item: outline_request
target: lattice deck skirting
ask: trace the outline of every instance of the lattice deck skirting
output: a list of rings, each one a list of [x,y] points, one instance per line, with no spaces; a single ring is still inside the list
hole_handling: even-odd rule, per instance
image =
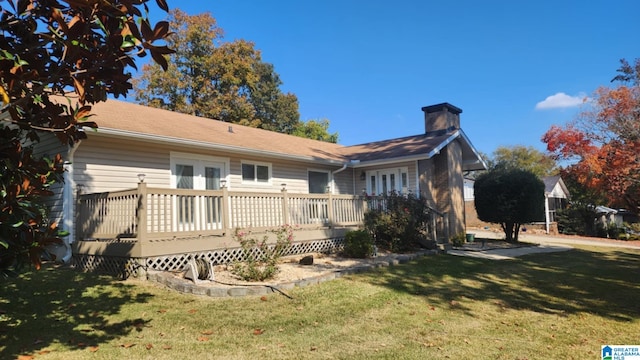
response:
[[[212,250],[204,252],[188,253],[140,259],[125,257],[120,257],[80,254],[73,254],[73,260],[76,268],[83,271],[109,274],[125,279],[131,276],[140,278],[146,270],[167,271],[179,271],[184,269],[190,260],[202,258],[214,265],[246,260],[241,248]],[[344,245],[344,238],[327,239],[293,243],[285,255],[295,255],[313,253],[333,253],[342,249]],[[258,248],[253,250],[257,252]]]

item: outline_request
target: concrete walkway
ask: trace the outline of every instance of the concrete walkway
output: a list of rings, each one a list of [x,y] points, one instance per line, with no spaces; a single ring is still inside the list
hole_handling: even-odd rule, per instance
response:
[[[557,245],[543,245],[535,246],[535,245],[516,248],[504,249],[492,249],[476,251],[458,250],[451,250],[447,251],[447,254],[462,256],[495,260],[504,260],[513,259],[520,256],[537,253],[545,253],[571,250],[573,247],[566,245],[559,244]]]
[[[565,251],[572,249],[574,245],[580,245],[640,249],[640,246],[619,241],[612,242],[602,241],[596,239],[592,240],[580,238],[520,233],[518,241],[532,244],[532,246],[525,246],[516,248],[502,249],[492,249],[471,251],[463,250],[450,250],[446,253],[453,255],[496,260],[502,260],[513,259],[520,256],[529,254]],[[497,239],[504,239],[504,233],[477,229],[469,229],[467,233],[474,233],[476,238]]]
[[[562,236],[557,236],[542,234],[521,233],[519,236],[519,241],[542,245],[551,244],[579,245],[626,248],[635,249],[640,249],[640,246],[634,243],[622,241],[614,241],[605,239],[599,240],[596,238],[592,239],[576,237]],[[467,233],[474,233],[477,238],[498,239],[504,239],[504,233],[478,229],[468,229]]]

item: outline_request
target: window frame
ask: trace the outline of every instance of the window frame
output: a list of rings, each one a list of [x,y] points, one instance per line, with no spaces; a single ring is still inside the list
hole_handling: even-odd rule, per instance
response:
[[[220,180],[225,181],[228,188],[230,184],[229,178],[230,174],[230,160],[227,158],[218,157],[196,154],[176,152],[171,151],[170,154],[170,188],[177,189],[177,179],[175,171],[177,164],[193,166],[194,172],[193,177],[194,189],[200,189],[201,190],[206,188],[205,179],[206,167],[216,167],[214,165],[222,165]]]
[[[307,191],[309,194],[313,194],[310,192],[310,179],[309,174],[310,172],[321,173],[327,174],[327,185],[328,189],[325,188],[325,191],[322,193],[328,193],[326,192],[332,193],[334,186],[332,175],[331,171],[322,169],[308,168],[307,171]]]
[[[270,163],[256,161],[246,160],[241,160],[240,173],[241,183],[244,185],[269,186],[271,186],[273,177],[272,170],[272,164]],[[260,166],[267,167],[268,173],[268,177],[267,181],[260,181],[258,178],[258,167]],[[245,180],[244,173],[244,169],[245,165],[249,166],[253,166],[254,172],[254,176],[253,180]]]

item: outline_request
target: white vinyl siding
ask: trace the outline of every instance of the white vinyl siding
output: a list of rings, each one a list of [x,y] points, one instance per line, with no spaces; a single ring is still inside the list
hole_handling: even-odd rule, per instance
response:
[[[135,188],[138,182],[138,174],[145,173],[145,183],[152,187],[170,188],[170,162],[169,151],[156,145],[135,143],[114,138],[91,137],[90,133],[90,138],[82,142],[74,157],[74,179],[77,185],[81,185],[84,193],[114,191]]]
[[[34,155],[39,157],[42,156],[50,158],[54,158],[56,154],[60,153],[66,162],[67,150],[67,146],[62,144],[57,137],[52,134],[44,133],[40,135],[41,141],[34,146]],[[63,183],[56,183],[49,189],[54,192],[54,196],[45,197],[45,203],[48,207],[50,220],[61,223],[63,216]]]

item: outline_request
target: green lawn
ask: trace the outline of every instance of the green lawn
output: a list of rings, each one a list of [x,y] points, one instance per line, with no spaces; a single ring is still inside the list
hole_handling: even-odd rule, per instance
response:
[[[5,280],[0,295],[0,358],[73,359],[359,359],[597,359],[602,344],[640,344],[640,250],[582,248],[566,252],[532,255],[509,261],[495,261],[439,255],[426,257],[408,264],[355,275],[289,292],[293,300],[275,293],[264,298],[213,299],[181,294],[150,283],[134,281],[117,281],[112,278],[50,268],[25,274],[18,279]]]

